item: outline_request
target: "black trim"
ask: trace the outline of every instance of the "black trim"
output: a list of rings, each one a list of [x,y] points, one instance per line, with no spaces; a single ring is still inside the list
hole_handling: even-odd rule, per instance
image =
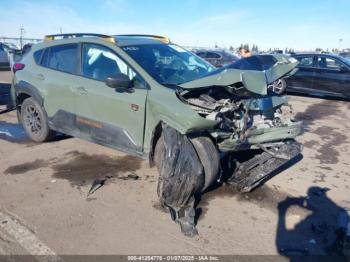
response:
[[[142,146],[136,146],[129,133],[125,129],[106,123],[79,116],[63,110],[58,110],[54,116],[49,118],[49,123],[50,129],[72,136],[121,151],[139,157],[147,158],[149,154],[144,154],[142,150]]]
[[[44,100],[37,88],[27,82],[23,81],[18,82],[20,83],[15,84],[15,86],[14,86],[16,98],[21,94],[26,94],[32,97],[42,106],[44,105]],[[17,98],[16,100],[16,107],[17,105]]]

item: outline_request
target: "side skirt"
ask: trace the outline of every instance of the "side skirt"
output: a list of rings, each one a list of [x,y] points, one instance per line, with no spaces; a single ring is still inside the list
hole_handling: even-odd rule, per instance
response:
[[[49,118],[49,125],[52,130],[85,140],[117,150],[128,154],[146,159],[148,158],[148,154],[146,154],[142,151],[142,147],[136,145],[132,138],[126,130],[116,126],[82,117],[76,115],[60,109],[53,117]]]

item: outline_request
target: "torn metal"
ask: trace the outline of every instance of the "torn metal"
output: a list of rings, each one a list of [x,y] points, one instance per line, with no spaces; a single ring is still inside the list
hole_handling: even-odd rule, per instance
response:
[[[158,185],[158,195],[162,205],[168,207],[174,221],[180,224],[182,232],[186,235],[193,236],[197,234],[197,231],[195,227],[195,211],[194,207],[196,194],[200,193],[204,183],[203,167],[199,158],[193,146],[187,136],[179,134],[179,132],[163,123],[164,149],[160,169],[160,175]]]

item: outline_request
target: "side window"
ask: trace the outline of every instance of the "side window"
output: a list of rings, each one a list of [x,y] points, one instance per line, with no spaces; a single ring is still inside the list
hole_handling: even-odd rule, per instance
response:
[[[101,81],[105,81],[107,77],[114,75],[118,73],[122,73],[128,76],[130,80],[134,82],[134,86],[137,82],[141,82],[140,78],[137,75],[130,67],[111,50],[109,48],[98,45],[92,44],[83,44],[82,64],[82,72],[83,76],[97,80]]]
[[[4,51],[3,45],[0,44],[0,51]]]
[[[313,67],[313,58],[315,57],[311,56],[304,56],[306,57],[298,56],[300,57],[295,57],[298,61],[299,59],[299,65],[297,66],[302,67]]]
[[[64,72],[75,74],[77,73],[78,59],[78,45],[76,44],[67,44],[65,45],[61,45],[50,47],[47,56],[47,61],[42,61],[43,63],[46,62],[46,66],[52,69],[58,70]]]
[[[33,56],[36,63],[37,64],[39,65],[40,63],[41,58],[43,51],[43,49],[39,50],[35,52],[34,52]]]
[[[50,48],[47,48],[43,49],[43,52],[42,57],[40,63],[41,66],[46,67],[47,67],[48,61],[48,57],[50,50]]]
[[[206,52],[199,52],[195,54],[203,58],[206,56]]]
[[[318,57],[317,60],[317,64],[319,68],[335,70],[340,70],[341,66],[342,66],[341,63],[336,60],[332,58],[320,57]]]
[[[207,54],[207,58],[215,59],[219,59],[221,56],[219,54],[212,52],[208,52]]]

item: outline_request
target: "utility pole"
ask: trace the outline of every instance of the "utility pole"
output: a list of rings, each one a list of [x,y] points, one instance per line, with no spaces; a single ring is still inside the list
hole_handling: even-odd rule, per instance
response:
[[[341,37],[339,40],[339,47],[338,51],[339,49],[338,53],[342,52],[341,51],[341,44],[343,40]]]
[[[23,24],[20,29],[20,47],[22,50],[23,44],[23,36],[25,32],[25,29],[23,28]]]
[[[62,27],[60,27],[60,34],[62,34]]]

